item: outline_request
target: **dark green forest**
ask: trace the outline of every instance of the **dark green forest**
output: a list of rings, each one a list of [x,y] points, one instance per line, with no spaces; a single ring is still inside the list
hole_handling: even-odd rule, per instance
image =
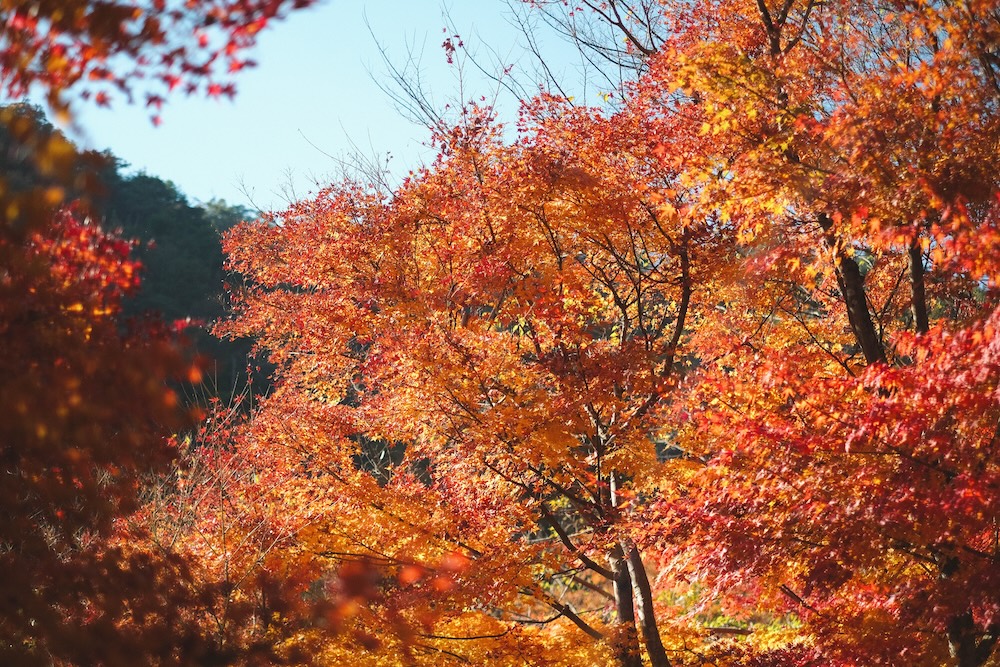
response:
[[[77,161],[79,192],[72,193],[73,200],[84,197],[92,204],[91,215],[100,227],[133,244],[132,257],[141,263],[140,284],[122,303],[123,324],[131,320],[152,320],[182,331],[192,356],[203,369],[205,382],[185,389],[186,400],[203,402],[214,397],[229,401],[245,384],[250,341],[222,340],[209,334],[211,325],[225,315],[227,305],[221,234],[241,221],[255,218],[252,210],[220,200],[193,202],[172,182],[132,168],[109,151],[79,151]],[[27,191],[48,185],[30,158],[37,145],[53,135],[65,138],[48,120],[40,107],[27,104],[6,106],[5,111],[39,129],[23,138],[15,136],[17,124],[0,125],[0,164],[13,188]]]

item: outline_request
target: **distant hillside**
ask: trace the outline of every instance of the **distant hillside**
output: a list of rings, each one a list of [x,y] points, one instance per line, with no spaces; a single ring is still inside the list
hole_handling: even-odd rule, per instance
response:
[[[120,230],[122,237],[136,241],[134,253],[143,265],[141,286],[123,307],[123,315],[128,318],[157,318],[169,323],[191,319],[194,325],[186,330],[192,344],[192,353],[204,357],[207,383],[193,392],[201,400],[217,394],[224,400],[245,383],[249,342],[218,341],[207,332],[210,324],[226,314],[226,301],[221,233],[241,220],[252,217],[251,210],[216,199],[205,204],[193,204],[173,183],[145,173],[127,174],[127,164],[110,153],[80,153],[80,173],[99,172],[99,186],[65,194],[68,201],[86,195],[90,201],[94,216],[106,230]],[[36,129],[14,137],[6,125],[0,125],[0,164],[8,189],[25,190],[47,185],[31,159],[37,144],[59,131],[48,122],[41,108],[25,104],[3,107],[4,112],[14,114]],[[81,184],[94,180],[80,178]]]

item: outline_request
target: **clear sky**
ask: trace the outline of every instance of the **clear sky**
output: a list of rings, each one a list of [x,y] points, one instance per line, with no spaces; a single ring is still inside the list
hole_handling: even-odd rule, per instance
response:
[[[403,117],[376,82],[390,82],[378,45],[382,45],[392,63],[405,64],[413,53],[419,58],[422,78],[439,105],[455,95],[458,85],[457,67],[447,65],[442,45],[448,21],[485,63],[493,52],[528,78],[535,65],[519,44],[519,31],[510,24],[510,9],[503,0],[453,0],[445,7],[440,0],[322,0],[319,6],[295,13],[287,20],[273,24],[261,36],[253,57],[260,64],[237,78],[238,94],[234,101],[172,96],[163,109],[161,127],[152,127],[149,110],[119,101],[109,110],[80,103],[77,116],[86,134],[73,139],[90,148],[109,149],[133,167],[173,182],[193,200],[224,199],[230,203],[267,208],[282,208],[292,189],[299,198],[336,177],[337,162],[328,155],[345,156],[355,146],[367,154],[392,154],[391,170],[400,175],[431,154],[422,146],[429,133]],[[550,39],[553,65],[572,72],[576,56],[570,48]],[[490,95],[497,85],[469,74],[476,95]]]

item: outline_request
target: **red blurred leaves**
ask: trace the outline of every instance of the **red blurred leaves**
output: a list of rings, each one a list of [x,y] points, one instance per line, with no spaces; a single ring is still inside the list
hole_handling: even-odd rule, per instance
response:
[[[63,208],[43,227],[37,221],[28,239],[6,230],[0,235],[0,253],[5,269],[0,286],[1,341],[0,368],[6,379],[1,387],[0,452],[7,463],[7,477],[0,493],[0,503],[5,509],[0,525],[0,540],[11,547],[0,553],[0,566],[9,574],[0,611],[10,642],[6,655],[14,662],[28,664],[41,653],[80,664],[91,656],[109,655],[98,644],[68,637],[97,637],[99,632],[112,633],[136,588],[131,588],[128,562],[107,569],[106,553],[115,521],[138,508],[139,479],[165,471],[176,452],[165,436],[186,423],[166,382],[178,378],[181,368],[174,344],[160,332],[137,325],[125,332],[117,316],[122,297],[138,284],[137,264],[129,259],[130,244],[107,234],[69,208]],[[121,642],[134,650],[139,632]],[[76,580],[90,578],[85,586]]]
[[[311,6],[312,0],[209,0],[182,3],[159,0],[144,8],[126,0],[97,3],[75,1],[38,5],[30,11],[17,7],[0,12],[5,28],[5,41],[0,50],[0,68],[4,73],[4,87],[9,97],[19,97],[32,87],[42,88],[50,104],[60,111],[67,109],[70,90],[82,97],[93,96],[103,107],[112,88],[129,96],[141,80],[160,79],[170,91],[182,84],[190,93],[200,89],[202,80],[211,96],[216,85],[227,91],[233,84],[221,79],[251,64],[240,55],[254,45],[258,33],[272,20],[281,17],[290,10]],[[91,87],[100,81],[109,84],[107,89]],[[122,59],[131,66],[121,68]]]

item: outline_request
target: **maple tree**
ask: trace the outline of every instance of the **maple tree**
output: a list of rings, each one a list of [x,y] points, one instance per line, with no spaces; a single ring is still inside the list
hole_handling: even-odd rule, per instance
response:
[[[342,184],[264,224],[240,226],[229,239],[231,265],[250,281],[240,318],[224,328],[230,334],[255,335],[282,370],[280,384],[254,417],[253,442],[300,471],[289,506],[325,492],[328,505],[310,506],[313,525],[298,536],[313,553],[375,556],[403,566],[459,552],[476,564],[438,604],[450,609],[481,608],[446,630],[439,621],[417,636],[439,650],[453,640],[483,638],[478,644],[509,644],[507,660],[523,651],[545,656],[540,642],[559,640],[567,651],[551,663],[578,659],[569,649],[601,651],[591,640],[600,637],[629,664],[639,660],[640,639],[656,665],[668,663],[654,614],[650,580],[635,540],[621,526],[630,500],[657,477],[657,449],[649,437],[654,409],[669,388],[680,360],[682,333],[694,314],[695,246],[708,255],[716,245],[710,222],[686,217],[650,192],[651,179],[669,180],[646,141],[647,129],[588,113],[557,113],[559,102],[542,100],[532,114],[552,117],[506,147],[484,111],[470,108],[463,124],[441,140],[448,147],[433,167],[414,175],[388,199],[359,184]],[[588,614],[578,613],[554,592],[603,590],[613,603]],[[373,446],[381,449],[376,471],[358,463]],[[445,649],[474,661],[477,642]],[[563,137],[591,137],[567,151]],[[534,627],[561,627],[540,635]]]
[[[650,85],[673,96],[653,102],[688,121],[675,131],[702,138],[697,151],[680,159],[686,177],[732,221],[746,247],[742,282],[720,290],[699,379],[690,378],[693,402],[680,407],[679,446],[706,459],[706,469],[657,513],[679,571],[694,572],[719,595],[749,587],[776,609],[792,609],[805,621],[803,634],[829,660],[845,662],[978,665],[990,663],[997,638],[996,543],[995,377],[990,354],[994,334],[996,155],[987,148],[996,138],[995,9],[993,3],[848,3],[835,7],[808,2],[752,3],[710,3],[705,13],[688,14],[651,62]],[[688,550],[691,539],[711,549]]]
[[[295,635],[312,626],[315,610],[307,601],[318,575],[311,559],[296,555],[290,536],[299,530],[300,513],[286,513],[283,504],[271,501],[277,488],[289,475],[283,470],[264,471],[246,463],[232,446],[234,425],[240,421],[242,395],[228,406],[219,405],[178,444],[184,453],[171,470],[144,488],[140,510],[130,515],[117,534],[120,539],[133,540],[161,558],[173,558],[186,565],[180,583],[189,593],[177,601],[178,618],[173,634],[184,628],[196,641],[188,650],[188,660],[213,664],[280,664],[304,662],[309,642],[294,642]]]
[[[139,542],[115,537],[122,518],[140,508],[140,488],[147,477],[166,473],[178,451],[166,436],[190,423],[169,383],[196,378],[197,371],[183,361],[175,334],[154,326],[129,325],[119,319],[122,298],[138,284],[139,264],[130,258],[131,244],[101,230],[91,217],[101,191],[95,174],[105,165],[99,155],[79,154],[69,141],[24,105],[1,109],[4,172],[0,177],[0,320],[3,414],[1,443],[4,476],[0,530],[0,563],[4,568],[4,593],[0,602],[1,654],[4,664],[116,664],[189,662],[205,654],[198,631],[178,625],[178,610],[198,597],[184,563],[173,554],[154,553]],[[53,110],[64,116],[74,95],[107,104],[112,89],[128,95],[143,77],[156,77],[167,91],[182,85],[189,93],[231,94],[230,74],[249,64],[241,55],[264,25],[287,9],[305,6],[308,2],[13,2],[0,7],[0,80],[8,96],[41,90]],[[147,103],[157,109],[164,98],[149,88]],[[223,60],[229,73],[216,73]]]
[[[997,10],[994,2],[719,2],[636,4],[644,13],[622,15],[629,3],[591,4],[597,18],[622,31],[649,30],[604,54],[628,60],[640,74],[611,111],[580,108],[545,94],[525,104],[512,142],[488,109],[467,106],[454,128],[436,127],[437,160],[392,191],[347,180],[258,224],[239,226],[229,237],[230,264],[246,278],[237,316],[222,333],[256,336],[279,369],[279,383],[245,426],[202,433],[184,466],[165,476],[125,527],[111,535],[113,520],[138,508],[139,475],[165,471],[176,446],[159,439],[180,415],[162,379],[182,369],[166,340],[147,331],[123,333],[114,315],[136,272],[124,246],[85,222],[86,207],[63,208],[68,190],[88,191],[87,172],[64,138],[8,111],[4,124],[29,150],[27,181],[5,175],[3,235],[7,441],[3,559],[15,577],[1,614],[11,662],[114,663],[141,654],[160,661],[555,664],[586,662],[760,664],[992,664],[998,635],[996,278]],[[48,85],[54,101],[87,78],[127,88],[137,74],[105,75],[103,57],[133,56],[171,88],[178,70],[224,93],[184,48],[141,58],[143,39],[158,48],[168,41],[155,15],[229,33],[219,50],[193,32],[200,53],[232,55],[282,3],[191,4],[193,15],[153,3],[150,16],[103,24],[86,11],[64,26],[65,6],[12,14],[7,86]],[[751,627],[710,625],[728,617]]]
[[[161,439],[162,429],[180,425],[175,396],[162,382],[183,369],[170,341],[152,332],[123,333],[114,317],[123,293],[136,283],[136,266],[128,260],[129,244],[107,236],[75,215],[72,210],[63,210],[52,229],[35,233],[21,243],[6,237],[0,243],[4,271],[2,283],[3,336],[3,451],[4,469],[0,560],[6,574],[0,617],[5,639],[0,649],[6,663],[47,664],[48,659],[94,655],[100,649],[81,637],[97,638],[111,631],[112,618],[98,615],[101,599],[125,599],[129,577],[140,576],[147,562],[118,556],[100,542],[116,517],[136,509],[137,475],[161,469],[170,460],[172,449]]]

